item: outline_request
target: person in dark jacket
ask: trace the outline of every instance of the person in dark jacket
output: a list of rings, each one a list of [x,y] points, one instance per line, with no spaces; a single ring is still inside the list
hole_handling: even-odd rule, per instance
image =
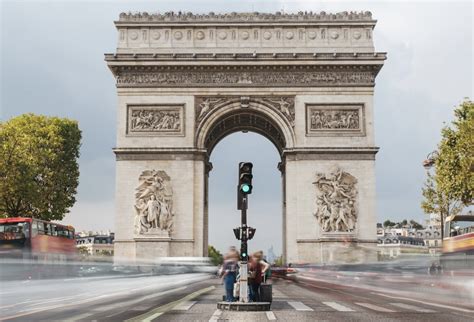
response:
[[[263,280],[263,277],[268,269],[270,268],[270,265],[263,261],[263,251],[259,251],[252,254],[249,263],[249,274],[248,278],[249,282],[249,297],[250,301],[256,302],[260,301],[260,297],[259,292],[260,286]]]

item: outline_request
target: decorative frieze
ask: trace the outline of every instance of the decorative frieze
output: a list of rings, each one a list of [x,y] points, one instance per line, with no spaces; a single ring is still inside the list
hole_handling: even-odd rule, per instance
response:
[[[128,105],[127,122],[127,135],[183,135],[184,127],[184,120],[183,116],[184,110],[183,105]]]
[[[365,135],[364,119],[364,109],[363,104],[307,104],[306,108],[307,128],[307,135],[312,136],[358,136]]]
[[[329,173],[317,173],[313,183],[316,187],[316,198],[314,215],[317,219],[320,227],[323,232],[354,232],[358,216],[357,199],[358,192],[356,187],[357,179],[350,174],[335,166]]]
[[[127,13],[121,12],[118,23],[123,22],[141,22],[145,23],[156,22],[191,22],[195,23],[204,22],[222,22],[226,23],[233,22],[299,22],[324,21],[325,22],[350,21],[373,21],[371,12],[367,11],[363,12],[347,11],[336,13],[327,13],[323,11],[318,13],[310,11],[311,12],[285,13],[280,12],[272,13],[246,12],[242,13],[237,12],[218,14],[211,12],[204,14],[194,14],[191,12],[171,12],[161,13],[150,13],[146,12],[132,13]]]
[[[217,66],[202,68],[191,66],[175,66],[171,67],[151,66],[114,66],[114,71],[118,87],[209,87],[253,87],[257,86],[286,87],[296,86],[300,87],[329,86],[372,86],[379,67],[365,66],[235,66],[231,67]]]

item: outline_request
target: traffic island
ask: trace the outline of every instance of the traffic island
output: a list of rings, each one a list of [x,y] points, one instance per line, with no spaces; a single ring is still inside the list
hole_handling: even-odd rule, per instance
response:
[[[217,303],[217,308],[221,310],[236,311],[269,311],[270,309],[271,303],[269,302],[251,302],[247,303],[239,302],[230,302],[222,301]]]

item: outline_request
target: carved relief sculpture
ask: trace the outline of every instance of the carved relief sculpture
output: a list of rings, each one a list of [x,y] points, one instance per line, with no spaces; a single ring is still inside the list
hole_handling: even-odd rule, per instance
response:
[[[207,96],[205,97],[196,97],[196,109],[197,121],[200,122],[211,111],[225,105],[236,102],[240,102],[242,106],[248,107],[250,102],[256,102],[267,106],[275,110],[284,116],[294,128],[295,113],[294,104],[294,96],[253,96],[249,97],[229,96],[224,97],[212,96]]]
[[[316,187],[316,201],[314,214],[318,221],[323,232],[351,232],[355,231],[358,214],[356,199],[357,199],[357,188],[356,190],[357,179],[348,173],[339,168],[335,168],[327,174],[317,173],[315,181],[313,183]]]
[[[307,107],[307,134],[315,136],[361,136],[365,135],[364,118],[364,104],[309,104]]]
[[[310,123],[311,125],[310,130],[333,129],[343,129],[358,130],[360,129],[359,118],[359,110],[312,110],[310,116],[311,121]]]
[[[182,110],[180,107],[154,106],[129,106],[128,119],[128,134],[138,134],[169,133],[171,134],[176,133],[180,134],[183,128],[182,121]]]
[[[291,126],[295,127],[294,126],[295,117],[294,102],[294,97],[292,96],[287,97],[283,96],[276,97],[264,97],[260,99],[267,105],[269,105],[283,114],[286,119],[290,122]],[[255,98],[257,102],[260,98]]]
[[[139,178],[139,184],[136,189],[135,198],[135,234],[140,235],[147,234],[164,236],[168,237],[173,227],[173,205],[172,201],[173,193],[169,176],[164,171],[158,170],[144,170]]]

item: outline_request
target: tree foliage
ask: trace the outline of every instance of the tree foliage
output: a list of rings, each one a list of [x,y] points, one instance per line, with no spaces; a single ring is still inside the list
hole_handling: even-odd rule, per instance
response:
[[[219,265],[223,263],[223,255],[216,249],[213,246],[209,245],[208,248],[208,255],[210,259],[211,257],[211,261],[215,266]]]
[[[460,200],[464,206],[468,206],[473,203],[474,185],[474,102],[466,100],[454,111],[455,119],[450,126],[447,126],[442,129],[442,139],[438,147],[438,156],[435,163],[435,169],[436,173],[435,178],[437,188],[445,195],[452,199]]]
[[[49,220],[61,220],[74,204],[79,178],[79,169],[78,162],[81,134],[77,122],[69,119],[29,114],[25,114],[0,123],[0,214],[9,217],[23,216]]]
[[[442,138],[438,146],[434,164],[434,174],[428,173],[427,179],[423,188],[422,192],[424,199],[421,204],[422,209],[427,213],[437,214],[439,222],[443,225],[446,217],[450,215],[459,213],[464,206],[468,206],[473,203],[474,179],[474,102],[465,99],[454,111],[455,118],[450,126],[445,126],[441,132]]]
[[[384,220],[383,226],[386,227],[392,227],[396,225],[396,223],[389,221],[391,220],[386,220],[385,222]]]

